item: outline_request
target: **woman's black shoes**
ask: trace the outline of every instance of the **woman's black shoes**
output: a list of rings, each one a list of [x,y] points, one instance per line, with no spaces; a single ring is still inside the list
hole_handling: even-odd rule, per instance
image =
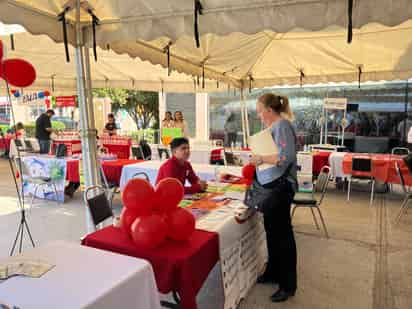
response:
[[[271,301],[274,302],[282,302],[286,301],[289,297],[291,297],[295,295],[295,291],[291,291],[289,292],[282,289],[278,289],[271,297]]]

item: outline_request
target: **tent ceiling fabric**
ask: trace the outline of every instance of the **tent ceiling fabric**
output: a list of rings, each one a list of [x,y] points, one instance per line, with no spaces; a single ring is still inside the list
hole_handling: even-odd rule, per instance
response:
[[[252,87],[259,87],[286,84],[313,83],[358,80],[360,74],[361,81],[403,79],[411,76],[411,30],[412,6],[409,0],[355,0],[353,7],[353,19],[354,35],[352,44],[347,44],[348,0],[201,0],[204,15],[199,16],[199,28],[201,36],[200,48],[196,48],[193,36],[194,10],[194,0],[165,1],[161,0],[90,0],[83,3],[93,8],[93,12],[100,20],[96,36],[97,44],[121,54],[125,53],[164,66],[168,65],[164,47],[171,43],[171,67],[180,72],[198,76],[202,75],[228,83],[240,88],[248,88],[253,78]],[[0,0],[0,21],[21,24],[31,33],[46,34],[56,41],[62,41],[62,27],[57,18],[68,2],[73,7],[75,0]],[[83,10],[82,17],[86,44],[91,45],[91,17]],[[67,12],[69,42],[74,43],[74,11]]]
[[[199,29],[201,34],[213,33],[219,35],[225,35],[236,32],[248,34],[254,34],[263,30],[268,30],[279,33],[284,33],[296,28],[300,28],[310,31],[321,30],[331,25],[347,27],[348,0],[199,0],[203,7],[203,13],[199,18]],[[81,2],[93,9],[93,13],[100,19],[100,25],[97,32],[97,42],[101,46],[117,41],[126,41],[136,39],[150,41],[164,35],[173,41],[184,35],[193,36],[194,28],[194,0],[176,0],[172,1],[156,0],[90,0]],[[23,25],[29,31],[36,34],[46,34],[56,41],[63,41],[61,27],[56,17],[62,12],[67,4],[74,6],[75,0],[0,0],[0,20],[5,23],[15,23]],[[376,22],[389,26],[397,25],[412,17],[412,7],[409,0],[387,0],[383,1],[369,0],[356,0],[353,6],[353,27],[358,28],[369,23]],[[66,14],[69,24],[69,40],[74,44],[74,12],[70,11]],[[91,34],[90,17],[84,10],[80,19],[88,26],[87,32],[89,39]]]
[[[312,32],[296,31],[280,34],[268,31],[258,33],[254,35],[248,35],[237,33],[222,37],[214,35],[206,35],[201,38],[201,44],[200,48],[193,47],[192,38],[187,36],[181,37],[170,47],[171,55],[171,66],[180,72],[196,75],[202,75],[202,68],[204,63],[206,77],[213,79],[222,80],[239,88],[259,87],[288,84],[308,84],[332,82],[349,82],[358,81],[360,75],[360,81],[372,81],[406,79],[412,77],[412,20],[395,27],[388,27],[377,24],[370,24],[354,31],[352,44],[346,44],[346,32],[333,26],[324,31]],[[122,43],[112,47],[119,51],[158,64],[167,65],[166,58],[162,51],[166,39],[158,39],[150,42],[140,41],[128,44]]]
[[[217,91],[225,89],[222,83],[218,89],[216,81],[206,80],[204,90],[193,77],[174,71],[168,76],[167,70],[159,65],[153,65],[149,62],[138,59],[134,59],[127,55],[119,55],[112,51],[99,50],[98,63],[91,59],[91,72],[93,88],[101,88],[105,87],[155,91],[176,92],[194,92],[199,91],[204,92]],[[9,36],[0,36],[0,39],[6,47],[6,58],[22,58],[32,63],[37,70],[37,79],[31,89],[36,90],[54,89],[55,93],[73,93],[77,91],[75,64],[65,62],[64,48],[63,44],[56,43],[44,35],[35,36],[27,32],[14,34],[15,51],[11,50],[11,41]],[[71,58],[74,58],[74,49],[70,47]]]

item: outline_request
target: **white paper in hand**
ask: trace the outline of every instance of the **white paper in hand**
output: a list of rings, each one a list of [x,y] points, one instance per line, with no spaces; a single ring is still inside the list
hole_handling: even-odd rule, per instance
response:
[[[279,153],[278,149],[272,137],[270,129],[265,129],[258,133],[249,137],[249,146],[251,149],[253,154],[258,155],[264,156],[269,155],[274,155]],[[258,167],[258,170],[264,170],[275,166],[271,164],[263,164]]]

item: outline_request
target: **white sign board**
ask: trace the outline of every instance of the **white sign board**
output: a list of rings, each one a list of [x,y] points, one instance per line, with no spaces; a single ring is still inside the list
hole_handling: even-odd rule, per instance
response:
[[[337,110],[346,110],[347,102],[347,98],[325,98],[324,101],[324,109]]]

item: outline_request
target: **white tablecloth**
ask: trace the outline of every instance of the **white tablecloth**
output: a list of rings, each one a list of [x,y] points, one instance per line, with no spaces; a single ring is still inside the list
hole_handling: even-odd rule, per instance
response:
[[[343,178],[345,178],[349,176],[345,174],[343,172],[343,161],[344,157],[346,154],[346,152],[333,152],[329,157],[329,164],[331,172],[332,177],[334,178],[338,177]]]
[[[84,308],[91,309],[111,309],[116,308],[129,309],[160,309],[159,294],[158,294],[153,272],[150,264],[144,260],[82,246],[79,244],[63,242],[54,242],[24,253],[22,257],[27,258],[41,260],[55,265],[56,266],[40,278],[13,277],[0,284],[0,301],[12,306],[16,306],[22,309],[66,309]]]
[[[220,261],[225,299],[224,308],[237,308],[242,298],[245,298],[250,290],[256,282],[257,277],[264,269],[267,260],[266,237],[263,225],[263,220],[261,214],[256,214],[243,223],[239,223],[235,219],[236,214],[239,213],[239,207],[244,207],[242,202],[238,201],[233,201],[228,205],[224,206],[197,220],[196,224],[196,228],[219,233]]]
[[[154,185],[157,177],[158,171],[160,167],[165,161],[146,161],[144,162],[123,166],[120,184],[121,191],[126,184],[136,173],[143,172],[149,176],[150,182]],[[241,176],[241,172],[242,168],[235,166],[220,166],[204,164],[191,164],[195,172],[201,180],[209,181],[215,179],[215,172],[217,167],[219,173],[229,173],[237,176]]]

